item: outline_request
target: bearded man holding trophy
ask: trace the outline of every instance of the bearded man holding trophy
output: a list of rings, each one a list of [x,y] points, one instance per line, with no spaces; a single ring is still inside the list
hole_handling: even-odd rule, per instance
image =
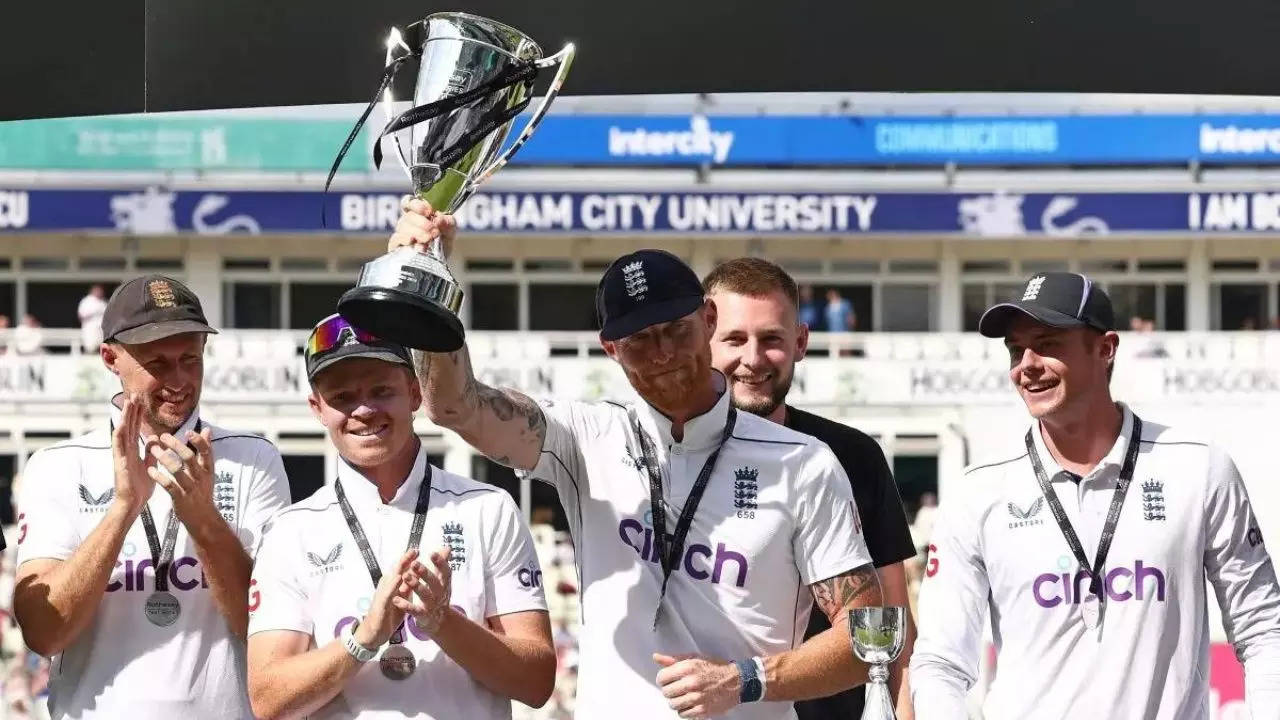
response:
[[[390,121],[383,135],[411,129],[410,157],[403,160],[414,187],[387,254],[368,263],[337,309],[348,321],[372,334],[411,348],[428,415],[436,424],[456,432],[488,457],[555,486],[565,506],[578,550],[584,609],[578,717],[727,717],[739,720],[794,718],[793,700],[830,694],[884,675],[871,668],[892,652],[868,650],[894,642],[895,624],[873,614],[859,620],[862,636],[854,635],[849,613],[881,605],[879,587],[857,520],[850,485],[828,447],[813,438],[730,408],[723,377],[711,368],[709,340],[715,314],[691,268],[667,252],[646,249],[619,259],[607,271],[596,296],[605,350],[624,370],[645,403],[586,405],[574,402],[536,403],[518,391],[489,387],[474,380],[458,314],[463,293],[444,263],[457,228],[451,214],[527,140],[561,87],[573,46],[546,60],[520,42],[497,64],[490,48],[503,40],[503,26],[468,17],[470,44],[446,52],[426,46],[414,101],[422,104]],[[739,521],[726,543],[713,538],[735,482],[727,474],[759,482],[762,511],[754,524]],[[502,153],[506,124],[527,105],[532,74],[560,60],[560,69],[518,139]],[[796,593],[811,591],[835,628],[802,644],[788,628],[797,623]],[[646,337],[680,368],[653,383]],[[703,465],[684,472],[668,466],[683,451]],[[638,462],[625,476],[616,461],[624,451]],[[892,719],[892,702],[867,705],[882,711],[874,720]],[[722,581],[734,587],[731,599],[717,589]],[[683,508],[664,495],[686,494]]]

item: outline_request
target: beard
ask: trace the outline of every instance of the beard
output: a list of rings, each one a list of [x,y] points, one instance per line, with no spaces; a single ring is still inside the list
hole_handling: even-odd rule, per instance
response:
[[[173,434],[186,422],[197,406],[198,398],[194,397],[184,404],[184,409],[177,414],[162,410],[163,403],[148,396],[144,410],[147,422],[155,431]]]
[[[791,388],[794,376],[792,371],[783,376],[776,376],[767,393],[748,390],[744,384],[730,378],[733,404],[739,410],[763,417],[767,417],[783,404]]]
[[[703,387],[710,383],[711,369],[708,357],[705,362],[699,356],[698,361],[673,372],[653,378],[648,378],[636,373],[627,372],[633,387],[641,398],[650,405],[668,416],[677,415],[695,398],[699,397]]]

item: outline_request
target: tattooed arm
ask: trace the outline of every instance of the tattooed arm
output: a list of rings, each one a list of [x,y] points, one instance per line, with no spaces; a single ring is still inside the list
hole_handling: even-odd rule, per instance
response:
[[[796,701],[829,696],[866,682],[869,669],[853,655],[846,611],[855,607],[881,605],[881,597],[877,575],[872,565],[868,564],[809,586],[818,605],[831,621],[832,628],[810,638],[796,649],[764,658],[765,701]],[[733,661],[696,655],[670,655],[659,653],[652,656],[658,667],[656,682],[673,710],[683,718],[704,719],[718,716],[739,704],[741,687],[739,672]]]
[[[450,353],[430,353],[413,351],[415,370],[423,392],[425,411],[433,423],[457,432],[463,439],[495,462],[525,470],[533,469],[539,460],[546,434],[545,418],[540,408],[531,398],[515,390],[494,388],[477,381],[465,346],[461,350]],[[438,239],[447,258],[456,236],[456,222],[451,215],[435,212],[427,202],[412,199],[406,206],[388,243],[388,252],[404,246],[424,250]]]
[[[472,371],[468,350],[464,348],[452,353],[427,353],[414,351],[415,368],[422,388],[426,413],[433,423],[454,431],[479,451],[497,463],[529,471],[536,466],[545,441],[546,425],[541,408],[528,396],[515,390],[494,388],[479,382]]]
[[[764,659],[766,687],[765,701],[801,700],[827,696],[866,683],[868,667],[854,656],[848,626],[848,611],[857,607],[882,605],[882,600],[878,577],[873,566],[868,564],[809,586],[817,607],[826,614],[831,623],[831,628],[805,641],[800,648]]]

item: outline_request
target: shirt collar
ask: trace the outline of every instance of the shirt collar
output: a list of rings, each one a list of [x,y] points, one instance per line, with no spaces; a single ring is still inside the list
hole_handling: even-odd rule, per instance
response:
[[[379,506],[383,504],[377,487],[344,459],[340,457],[337,470],[337,478],[341,480],[344,492],[354,506]],[[420,442],[415,461],[406,478],[400,485],[392,499],[388,504],[411,512],[415,510],[420,485],[425,475],[427,456],[425,447]]]
[[[712,370],[716,392],[720,394],[717,402],[706,412],[685,422],[683,437],[679,444],[689,449],[696,450],[714,447],[721,441],[731,401],[731,393],[726,391],[727,383],[724,375],[717,370]],[[647,402],[643,402],[640,418],[645,430],[656,435],[662,448],[667,448],[676,443],[671,433],[671,420]]]
[[[187,442],[186,433],[195,429],[200,417],[200,409],[198,405],[193,412],[173,434],[180,442]],[[113,395],[109,404],[110,419],[112,428],[120,425],[122,421],[122,410],[120,406],[124,398],[124,392]],[[143,445],[143,441],[140,435],[138,441],[141,448]]]
[[[1127,405],[1121,402],[1116,402],[1122,413],[1122,426],[1113,446],[1086,478],[1095,476],[1104,471],[1114,468],[1117,474],[1123,465],[1130,437],[1133,430],[1133,413]],[[1039,422],[1037,421],[1031,426],[1034,446],[1043,464],[1050,481],[1067,481],[1069,478],[1045,445]]]

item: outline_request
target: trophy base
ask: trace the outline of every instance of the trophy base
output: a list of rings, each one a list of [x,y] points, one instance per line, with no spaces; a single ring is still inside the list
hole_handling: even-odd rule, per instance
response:
[[[388,288],[365,286],[348,290],[338,302],[338,312],[350,323],[377,336],[403,345],[409,348],[430,352],[452,352],[463,348],[465,334],[463,325],[457,316],[441,306],[412,293]]]

